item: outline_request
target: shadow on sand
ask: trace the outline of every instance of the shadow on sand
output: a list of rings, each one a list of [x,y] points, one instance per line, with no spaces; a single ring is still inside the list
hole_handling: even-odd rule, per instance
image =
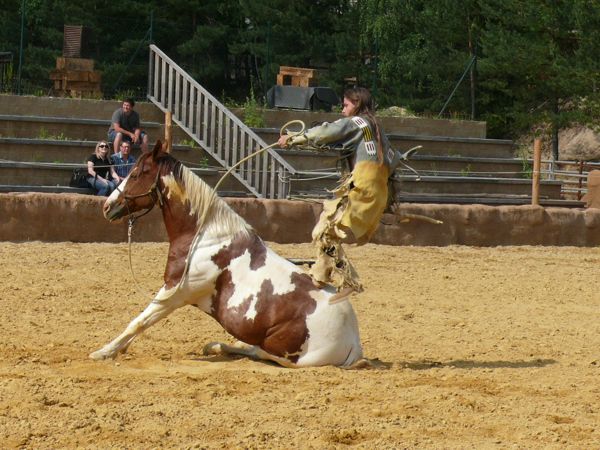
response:
[[[552,359],[535,359],[528,361],[487,361],[465,360],[457,360],[445,362],[433,361],[428,360],[413,362],[400,362],[400,367],[415,370],[426,370],[434,368],[438,368],[449,367],[459,369],[479,369],[483,368],[498,369],[506,368],[507,369],[514,369],[543,367],[557,363],[557,361]]]

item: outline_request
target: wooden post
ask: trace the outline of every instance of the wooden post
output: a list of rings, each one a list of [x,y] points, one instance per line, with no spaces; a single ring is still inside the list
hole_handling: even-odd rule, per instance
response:
[[[584,164],[583,160],[579,162],[579,172],[578,185],[577,200],[581,200],[582,198],[583,178]]]
[[[166,152],[170,154],[172,147],[172,112],[168,110],[165,114],[165,138]]]
[[[541,156],[541,148],[542,142],[539,138],[534,140],[533,170],[532,189],[532,205],[539,205],[539,198],[540,178]]]

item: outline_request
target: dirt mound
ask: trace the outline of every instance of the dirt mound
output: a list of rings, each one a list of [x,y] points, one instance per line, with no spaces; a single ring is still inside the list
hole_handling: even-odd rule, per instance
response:
[[[589,128],[583,127],[575,127],[563,131],[559,133],[559,143],[561,159],[566,160],[600,161],[600,134]]]
[[[577,126],[559,131],[559,159],[563,161],[600,161],[600,134],[592,129],[581,126]],[[550,135],[546,129],[540,128],[536,133],[532,133],[522,136],[515,141],[518,148],[517,154],[521,157],[532,158],[533,152],[533,148],[534,136],[540,135],[542,140],[542,159],[552,159],[552,143]]]

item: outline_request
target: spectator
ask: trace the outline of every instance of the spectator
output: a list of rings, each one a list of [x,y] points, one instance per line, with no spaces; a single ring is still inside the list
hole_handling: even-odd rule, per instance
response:
[[[143,152],[146,152],[148,147],[148,135],[140,128],[140,118],[138,113],[133,110],[135,103],[133,99],[128,98],[123,101],[122,106],[113,113],[110,127],[108,131],[108,139],[113,142],[114,153],[117,153],[122,141],[128,141],[133,145],[139,144]]]
[[[114,167],[119,179],[118,183],[122,182],[127,176],[133,167],[135,163],[135,159],[130,153],[131,147],[131,143],[127,141],[122,141],[120,147],[120,151],[112,156],[112,160]]]
[[[94,154],[90,155],[87,160],[88,174],[87,180],[89,185],[96,191],[96,195],[103,196],[108,196],[116,187],[119,181],[119,177],[115,171],[111,159],[108,155],[109,144],[104,141],[99,141],[96,145]]]

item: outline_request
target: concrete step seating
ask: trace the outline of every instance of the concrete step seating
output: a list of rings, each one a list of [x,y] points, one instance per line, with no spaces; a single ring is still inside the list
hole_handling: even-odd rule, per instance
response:
[[[487,139],[463,137],[427,136],[417,135],[410,135],[395,133],[387,133],[387,136],[392,146],[398,150],[405,151],[418,145],[423,147],[418,153],[421,155],[431,155],[454,156],[486,158],[512,158],[514,149],[513,142],[509,140]],[[279,129],[275,128],[254,128],[253,130],[268,143],[275,142],[279,135]]]
[[[20,191],[69,192],[81,192],[75,188],[68,188],[68,182],[74,168],[82,166],[85,160],[93,151],[96,141],[106,138],[111,112],[120,106],[120,102],[95,101],[87,102],[68,99],[40,99],[48,116],[32,115],[36,101],[30,98],[16,98],[17,108],[0,101],[0,192]],[[476,137],[410,135],[394,132],[387,134],[395,149],[404,151],[417,145],[424,146],[409,162],[422,175],[419,182],[409,170],[397,170],[394,181],[398,200],[416,202],[507,204],[522,204],[530,202],[531,180],[522,176],[524,161],[513,157],[513,143],[508,140],[484,139],[480,130],[474,133]],[[277,150],[298,172],[291,180],[290,197],[321,198],[331,195],[328,191],[336,185],[342,164],[338,152],[316,152],[292,150]],[[173,155],[197,171],[209,184],[215,185],[224,171],[217,162],[199,148],[181,144],[192,140],[177,127],[173,127]],[[151,144],[164,134],[161,112],[151,104],[141,103],[134,108],[141,113],[143,128],[149,133]],[[582,206],[581,202],[562,202],[560,182],[543,180],[541,187],[541,204],[559,203],[565,206]],[[219,190],[233,196],[246,195],[242,186],[231,176]],[[275,141],[280,133],[277,127],[253,129],[269,144]],[[413,119],[410,130],[419,131]],[[269,111],[270,122],[276,121]]]
[[[64,163],[24,162],[12,161],[8,162],[0,160],[0,180],[2,192],[11,192],[10,186],[14,186],[16,191],[25,191],[27,186],[32,191],[48,191],[42,187],[48,188],[52,187],[54,192],[61,192],[64,190],[56,188],[68,188],[64,192],[71,192],[75,190],[68,185],[75,168],[86,168],[86,164]],[[225,169],[190,167],[190,169],[210,185],[215,185],[225,173]],[[246,196],[247,194],[239,183],[232,177],[227,177],[221,184],[220,190],[235,193],[235,196]],[[90,193],[84,189],[75,191]]]
[[[85,141],[14,138],[0,138],[0,173],[3,179],[21,185],[26,184],[29,178],[31,186],[44,185],[67,185],[74,167],[83,166],[86,158],[94,151],[95,142]],[[493,164],[483,158],[448,157],[436,156],[415,156],[414,160],[409,163],[419,170],[419,164],[430,169],[421,171],[422,175],[421,181],[417,182],[412,174],[404,169],[397,172],[397,180],[404,183],[404,189],[414,193],[438,191],[450,192],[456,189],[462,189],[466,192],[488,194],[499,192],[509,194],[522,195],[530,190],[530,180],[511,177],[481,177],[469,176],[468,169],[477,170],[476,164]],[[321,153],[295,150],[279,150],[280,154],[299,171],[291,181],[292,196],[296,191],[303,192],[314,191],[317,196],[327,195],[326,190],[334,188],[339,178],[339,169],[341,165],[338,152],[325,152]],[[202,164],[207,169],[217,171],[218,164],[200,150],[188,146],[174,145],[173,155],[191,167],[196,167]],[[560,182],[543,182],[541,191],[551,197],[560,196]],[[442,164],[454,163],[457,167],[453,170],[448,170],[442,175],[432,168],[432,164]],[[508,169],[518,165],[521,161],[497,159],[496,161],[505,163]],[[209,171],[204,173],[210,183]]]

